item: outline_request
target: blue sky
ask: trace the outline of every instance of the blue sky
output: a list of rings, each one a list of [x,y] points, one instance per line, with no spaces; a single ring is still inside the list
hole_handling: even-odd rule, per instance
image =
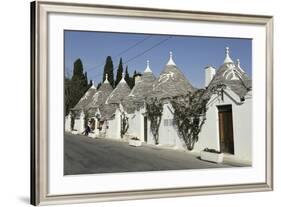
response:
[[[173,51],[173,58],[176,64],[193,86],[200,88],[204,86],[204,68],[210,65],[216,68],[222,65],[225,55],[225,46],[230,47],[230,55],[233,61],[240,58],[241,66],[247,74],[251,77],[252,73],[252,39],[231,38],[197,37],[193,36],[157,35],[121,33],[82,31],[65,31],[65,71],[67,75],[72,75],[73,64],[77,57],[81,59],[84,67],[84,71],[87,71],[89,80],[92,79],[96,84],[102,80],[103,66],[107,56],[113,57],[113,62],[115,69],[115,76],[120,57],[123,59],[124,69],[127,64],[131,75],[135,70],[142,73],[146,66],[146,60],[150,60],[150,66],[155,76],[158,76],[164,68],[169,58],[169,51]]]

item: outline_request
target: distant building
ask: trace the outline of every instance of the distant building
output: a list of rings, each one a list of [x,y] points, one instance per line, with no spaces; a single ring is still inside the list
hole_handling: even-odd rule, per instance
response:
[[[107,138],[128,140],[129,138],[136,137],[148,144],[155,144],[150,127],[150,121],[147,116],[146,101],[152,98],[160,99],[163,105],[163,109],[159,131],[159,145],[180,149],[186,149],[186,145],[179,133],[177,128],[174,124],[174,109],[170,101],[174,97],[179,97],[194,93],[199,89],[194,88],[188,80],[176,65],[171,52],[170,57],[166,65],[158,78],[155,78],[148,62],[142,76],[136,76],[135,85],[131,91],[123,77],[114,91],[106,79],[98,91],[94,87],[90,88],[66,118],[66,131],[76,130],[80,134],[84,129],[85,122],[89,122],[93,126],[94,136]],[[204,96],[208,96],[208,102],[206,106],[206,120],[201,129],[197,142],[195,143],[193,151],[198,152],[206,148],[213,149],[226,153],[234,159],[251,163],[252,131],[252,91],[251,80],[241,67],[239,59],[235,64],[229,55],[229,48],[226,48],[224,61],[218,70],[209,65],[205,69],[205,81]],[[121,134],[123,128],[125,123],[128,127],[124,135]],[[213,93],[214,88],[220,87],[224,86],[219,92]],[[71,127],[71,123],[71,119],[74,119],[74,127]]]

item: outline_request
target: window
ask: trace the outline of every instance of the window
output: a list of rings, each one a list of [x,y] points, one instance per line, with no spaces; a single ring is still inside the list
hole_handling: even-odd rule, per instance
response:
[[[174,125],[174,120],[172,119],[164,119],[164,126],[170,126]]]

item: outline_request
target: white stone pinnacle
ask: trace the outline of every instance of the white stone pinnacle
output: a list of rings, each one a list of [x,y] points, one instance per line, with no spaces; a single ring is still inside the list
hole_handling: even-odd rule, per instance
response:
[[[168,62],[167,65],[174,65],[175,66],[176,65],[174,61],[173,60],[173,55],[171,50],[170,53],[170,57]]]
[[[125,73],[123,71],[122,76],[122,80],[121,78],[120,83],[126,83],[125,80]]]
[[[145,70],[144,69],[144,73],[148,73],[146,72],[152,73],[152,69],[151,71],[149,64],[149,60],[147,60],[147,66]]]
[[[237,59],[237,67],[242,71],[240,72],[245,73],[245,71],[241,68],[240,63],[240,59]]]
[[[91,89],[92,87],[92,89],[96,89],[94,82],[93,80],[92,83]]]
[[[226,47],[225,50],[225,58],[224,63],[233,63],[233,62],[229,55],[229,47]]]
[[[241,68],[240,67],[240,59],[237,59],[237,67]]]
[[[109,83],[108,78],[108,74],[106,74],[106,77],[104,83]]]

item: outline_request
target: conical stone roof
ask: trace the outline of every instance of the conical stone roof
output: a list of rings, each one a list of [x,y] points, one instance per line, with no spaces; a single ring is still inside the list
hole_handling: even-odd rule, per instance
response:
[[[105,104],[103,105],[99,108],[101,117],[101,120],[109,120],[113,118],[114,116],[115,110],[116,112],[117,106],[114,104]]]
[[[155,81],[153,85],[153,91],[152,96],[160,98],[165,98],[179,96],[187,94],[189,92],[193,92],[195,89],[185,77],[184,75],[176,65],[172,58],[172,54],[170,51],[170,58],[164,69],[161,73],[160,75]]]
[[[208,87],[209,90],[217,86],[218,85],[223,84],[227,86],[235,93],[240,97],[242,98],[243,97],[250,91],[252,86],[252,82],[244,71],[241,67],[240,65],[240,61],[238,60],[236,65],[233,61],[232,61],[229,55],[229,48],[226,48],[226,59],[229,61],[225,61],[217,71],[215,75],[210,83]]]
[[[155,76],[153,75],[152,71],[149,66],[149,62],[147,62],[147,67],[144,72],[143,74],[137,82],[136,82],[134,87],[130,93],[128,97],[133,99],[136,101],[142,101],[151,94],[152,90],[152,87],[155,80]]]
[[[121,80],[116,87],[111,93],[108,98],[107,98],[105,103],[108,104],[118,104],[122,101],[128,96],[131,91],[131,90],[124,79],[124,73],[123,76]]]
[[[135,86],[134,87],[131,91],[129,95],[126,97],[122,103],[127,113],[131,113],[143,106],[145,98],[149,97],[151,94],[153,90],[153,87],[152,89],[155,79],[155,77],[152,72],[149,65],[149,61],[147,61],[147,66],[143,74],[138,81],[135,82]]]
[[[104,104],[106,100],[113,90],[113,89],[110,83],[108,82],[104,82],[97,91],[93,97],[91,102],[86,106],[86,110],[90,108],[97,108]]]
[[[95,85],[94,87],[94,83],[86,92],[75,106],[73,109],[74,110],[83,110],[88,104],[92,102],[93,98],[97,91]]]

